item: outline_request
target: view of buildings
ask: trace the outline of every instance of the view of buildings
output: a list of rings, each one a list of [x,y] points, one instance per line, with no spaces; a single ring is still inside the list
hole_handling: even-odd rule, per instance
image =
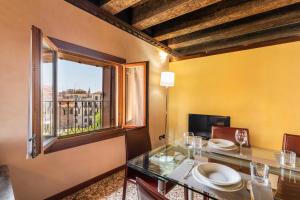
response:
[[[69,89],[58,93],[57,98],[57,133],[59,136],[72,134],[100,129],[102,126],[102,105],[103,95],[101,91],[95,92],[87,91],[80,89]],[[48,88],[44,88],[43,91],[44,100],[43,103],[43,131],[44,135],[53,135],[53,109],[52,92]]]
[[[57,136],[67,135],[96,130],[102,128],[102,113],[103,108],[102,100],[103,102],[102,85],[102,67],[95,66],[62,59],[57,59],[57,83],[56,87],[57,92],[56,101],[56,115],[55,117],[53,98],[53,63],[48,55],[50,51],[46,45],[45,47],[43,60],[42,79],[43,84],[42,91],[42,112],[43,122],[42,127],[44,136],[52,136],[56,133]],[[55,118],[56,122],[56,130],[54,130],[55,123],[53,123]]]

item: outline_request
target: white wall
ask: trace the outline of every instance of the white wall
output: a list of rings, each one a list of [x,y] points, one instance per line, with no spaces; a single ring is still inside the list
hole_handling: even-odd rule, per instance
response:
[[[11,173],[14,190],[17,199],[32,200],[45,198],[85,181],[121,165],[125,163],[125,146],[124,137],[120,137],[65,150],[45,155],[41,155],[37,158],[30,160],[26,160],[26,147],[28,123],[28,94],[30,55],[30,44],[31,24],[41,28],[45,34],[63,40],[124,58],[129,62],[142,61],[150,61],[149,103],[150,111],[150,128],[152,147],[159,146],[158,136],[163,132],[164,106],[164,91],[159,85],[160,72],[168,67],[168,61],[163,61],[159,56],[159,50],[145,42],[134,37],[89,14],[84,12],[62,0],[29,0],[23,1],[17,0],[1,1],[0,8],[0,94],[0,164],[8,164]]]

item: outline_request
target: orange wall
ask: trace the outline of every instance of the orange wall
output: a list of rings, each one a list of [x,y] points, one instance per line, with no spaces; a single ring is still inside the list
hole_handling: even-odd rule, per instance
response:
[[[120,137],[86,145],[46,155],[41,155],[35,159],[27,160],[26,155],[27,151],[26,147],[28,124],[28,99],[30,55],[30,36],[31,24],[41,28],[46,35],[111,54],[126,58],[128,62],[143,61],[150,60],[150,88],[149,95],[150,117],[149,121],[153,148],[159,145],[158,137],[164,129],[163,120],[156,120],[164,117],[164,91],[159,85],[160,71],[168,68],[168,61],[160,59],[158,49],[130,35],[91,15],[84,12],[61,0],[29,0],[23,1],[17,0],[1,1],[0,10],[0,59],[0,89],[1,93],[0,104],[0,164],[8,164],[11,173],[14,190],[17,199],[32,200],[45,198],[101,174],[125,163],[125,146],[124,137]]]
[[[250,129],[250,136],[252,145],[272,149],[281,149],[283,133],[287,132],[295,134],[300,134],[300,97],[299,89],[300,83],[300,62],[299,58],[300,46],[300,42],[283,44],[261,48],[193,59],[170,63],[170,69],[176,73],[175,87],[171,89],[169,114],[170,112],[170,128],[179,138],[188,128],[187,120],[189,113],[199,113],[217,115],[227,115],[231,116],[231,125],[235,127],[245,127]]]

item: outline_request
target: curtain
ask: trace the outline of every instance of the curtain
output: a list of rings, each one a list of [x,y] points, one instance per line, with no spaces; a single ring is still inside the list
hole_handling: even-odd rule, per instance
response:
[[[126,68],[125,74],[126,88],[126,115],[125,117],[126,121],[126,125],[135,126],[144,126],[145,124],[145,118],[144,120],[145,114],[145,70],[143,66],[136,66],[138,67],[134,67]]]

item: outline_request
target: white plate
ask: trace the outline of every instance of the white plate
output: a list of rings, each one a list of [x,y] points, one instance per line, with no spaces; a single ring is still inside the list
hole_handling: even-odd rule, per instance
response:
[[[239,173],[233,169],[224,165],[223,165],[216,163],[212,163],[208,162],[210,163],[204,163],[200,164],[196,167],[197,173],[201,178],[207,181],[217,185],[225,186],[234,185],[240,183],[242,179]]]
[[[237,147],[233,142],[227,140],[221,139],[210,139],[208,142],[208,147],[209,147],[223,151],[233,151],[238,149],[238,145]]]
[[[234,146],[230,148],[223,148],[210,144],[208,144],[208,147],[214,149],[222,151],[234,151],[238,150],[239,147],[238,146]]]
[[[233,192],[238,191],[242,189],[243,189],[244,185],[244,181],[242,181],[239,183],[235,185],[227,186],[221,186],[215,185],[211,183],[208,181],[206,181],[200,178],[197,172],[196,168],[194,168],[192,172],[192,174],[196,181],[207,186],[207,187],[217,190],[225,192]]]
[[[236,145],[233,143],[234,142],[228,140],[222,139],[212,138],[214,139],[210,139],[209,142],[208,140],[209,144],[220,147],[221,148],[230,148]]]

